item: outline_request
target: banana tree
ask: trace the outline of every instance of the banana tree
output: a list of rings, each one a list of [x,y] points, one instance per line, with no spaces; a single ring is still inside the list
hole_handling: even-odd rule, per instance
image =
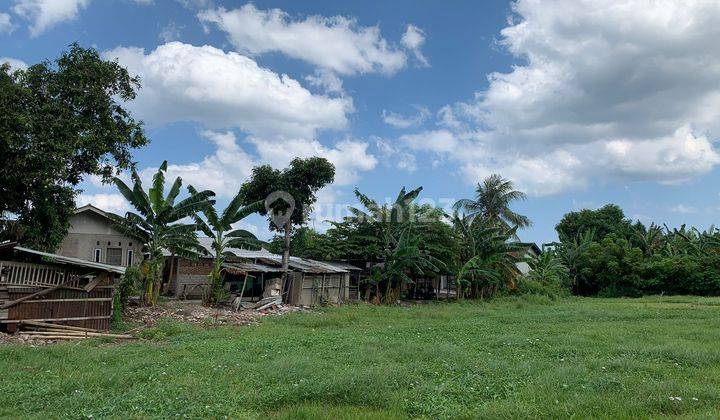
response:
[[[244,229],[234,229],[232,225],[261,210],[265,204],[260,200],[245,206],[242,205],[243,197],[238,193],[231,201],[220,216],[212,204],[208,204],[201,210],[205,217],[205,221],[198,213],[192,214],[199,230],[212,240],[212,251],[214,255],[214,267],[209,276],[209,287],[203,298],[205,305],[214,306],[222,299],[224,293],[220,271],[225,257],[234,256],[232,252],[228,251],[229,248],[240,248],[257,249],[261,246],[262,242],[256,238],[254,234]],[[190,185],[188,189],[193,197],[199,193]]]
[[[128,211],[125,216],[111,215],[117,229],[124,234],[142,240],[146,257],[141,266],[143,277],[143,302],[149,305],[155,305],[160,292],[161,274],[164,263],[163,250],[168,250],[181,257],[196,258],[206,251],[198,244],[195,224],[182,223],[182,219],[190,217],[215,202],[209,198],[215,195],[212,191],[197,192],[176,203],[182,184],[181,178],[177,177],[165,196],[165,176],[167,169],[167,161],[163,161],[153,178],[152,187],[146,192],[143,188],[142,182],[136,171],[132,171],[133,188],[116,176],[113,180],[119,191],[137,212]]]

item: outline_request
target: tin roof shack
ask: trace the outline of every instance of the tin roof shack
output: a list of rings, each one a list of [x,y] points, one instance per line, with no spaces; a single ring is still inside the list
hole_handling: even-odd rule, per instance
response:
[[[115,266],[37,251],[19,246],[14,243],[0,244],[0,329],[14,332],[21,321],[36,321],[61,324],[100,330],[109,330],[111,319],[115,279],[124,273],[124,267]]]
[[[332,303],[340,304],[351,300],[351,272],[360,270],[355,267],[351,271],[346,263],[335,263],[318,261],[296,257],[290,257],[289,264],[290,271],[288,283],[284,292],[288,297],[286,302],[294,305],[311,306]],[[282,257],[278,255],[256,257],[257,262],[269,265],[281,266]],[[353,297],[357,300],[357,292]]]

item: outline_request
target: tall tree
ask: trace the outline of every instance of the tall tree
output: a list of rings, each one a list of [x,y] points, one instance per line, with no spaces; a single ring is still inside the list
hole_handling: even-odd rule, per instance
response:
[[[261,200],[243,207],[242,202],[242,196],[238,193],[230,202],[220,216],[210,202],[202,210],[206,220],[202,219],[198,213],[192,214],[199,230],[212,239],[212,249],[214,257],[214,266],[209,279],[209,288],[203,298],[205,305],[216,306],[224,292],[220,271],[225,257],[234,256],[227,248],[259,248],[261,243],[253,233],[243,229],[234,229],[233,225],[252,214],[260,211],[264,204]],[[201,194],[193,187],[189,185],[188,189],[193,197]]]
[[[141,240],[144,246],[144,251],[147,256],[143,263],[142,269],[144,285],[144,300],[146,304],[153,305],[157,302],[161,284],[161,275],[164,262],[163,250],[168,250],[182,257],[195,258],[206,251],[198,244],[196,232],[197,225],[179,222],[184,218],[192,216],[214,204],[214,200],[209,199],[216,194],[211,191],[196,192],[188,197],[176,203],[182,184],[181,178],[177,176],[166,196],[164,192],[167,161],[163,161],[153,178],[153,186],[146,192],[136,171],[132,171],[133,189],[118,177],[113,179],[119,191],[138,212],[127,212],[124,217],[110,215],[118,229],[124,234]]]
[[[532,224],[529,218],[513,211],[510,207],[513,202],[525,200],[526,196],[523,192],[515,190],[512,181],[503,178],[498,174],[492,174],[477,185],[475,199],[462,199],[455,203],[454,207],[456,211],[460,211],[472,219],[480,216],[485,220],[500,225],[500,223],[505,224],[506,226],[522,228],[528,227]]]
[[[612,204],[608,204],[597,210],[585,209],[578,211],[565,214],[555,228],[559,236],[561,241],[570,240],[570,242],[584,232],[593,231],[595,240],[600,241],[607,235],[612,234],[627,239],[633,239],[634,233],[632,222],[626,218],[623,211],[619,206]]]
[[[135,121],[122,105],[135,98],[140,80],[132,76],[116,62],[102,60],[96,50],[83,48],[75,43],[52,64],[47,60],[23,70],[11,71],[7,64],[0,67],[0,169],[0,239],[14,239],[36,248],[53,251],[64,237],[75,206],[74,199],[78,191],[75,186],[87,175],[97,175],[108,181],[118,171],[132,166],[131,150],[148,144],[140,122]]]
[[[317,199],[316,194],[318,190],[334,181],[335,173],[335,167],[326,159],[319,156],[305,159],[297,158],[293,159],[288,167],[282,170],[275,169],[268,165],[264,165],[254,168],[251,179],[242,186],[240,192],[244,204],[247,205],[262,200],[266,205],[260,210],[260,214],[269,216],[271,230],[283,231],[284,241],[282,265],[286,282],[287,276],[290,252],[291,225],[299,226],[303,224]]]

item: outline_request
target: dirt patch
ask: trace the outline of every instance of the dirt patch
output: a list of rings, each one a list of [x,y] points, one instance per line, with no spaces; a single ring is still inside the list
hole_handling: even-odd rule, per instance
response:
[[[153,327],[160,319],[171,319],[182,322],[201,325],[250,325],[255,324],[262,318],[268,316],[277,316],[295,312],[310,312],[309,308],[293,306],[280,305],[260,311],[252,309],[241,309],[236,311],[229,307],[221,308],[209,308],[202,306],[201,301],[187,300],[172,300],[162,302],[153,307],[128,307],[123,317],[123,321],[134,327],[128,333],[135,335],[142,330]],[[37,346],[56,343],[64,340],[50,340],[18,334],[8,334],[0,332],[0,345],[7,344],[23,344],[31,346]]]
[[[310,309],[301,307],[281,305],[273,309],[259,311],[252,309],[241,309],[236,311],[231,308],[209,308],[202,306],[201,301],[183,300],[174,300],[161,303],[153,307],[131,307],[127,309],[124,318],[126,322],[133,324],[140,324],[140,327],[153,327],[159,319],[167,318],[194,324],[231,325],[249,325],[255,323],[262,317],[282,315],[293,312],[306,312]]]

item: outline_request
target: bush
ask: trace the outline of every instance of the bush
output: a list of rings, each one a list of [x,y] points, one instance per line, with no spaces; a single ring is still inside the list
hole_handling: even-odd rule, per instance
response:
[[[141,280],[141,275],[140,270],[136,267],[128,267],[123,275],[115,286],[115,293],[113,299],[113,325],[119,325],[122,320],[122,315],[126,307],[130,297],[137,292],[137,288],[140,284]]]

